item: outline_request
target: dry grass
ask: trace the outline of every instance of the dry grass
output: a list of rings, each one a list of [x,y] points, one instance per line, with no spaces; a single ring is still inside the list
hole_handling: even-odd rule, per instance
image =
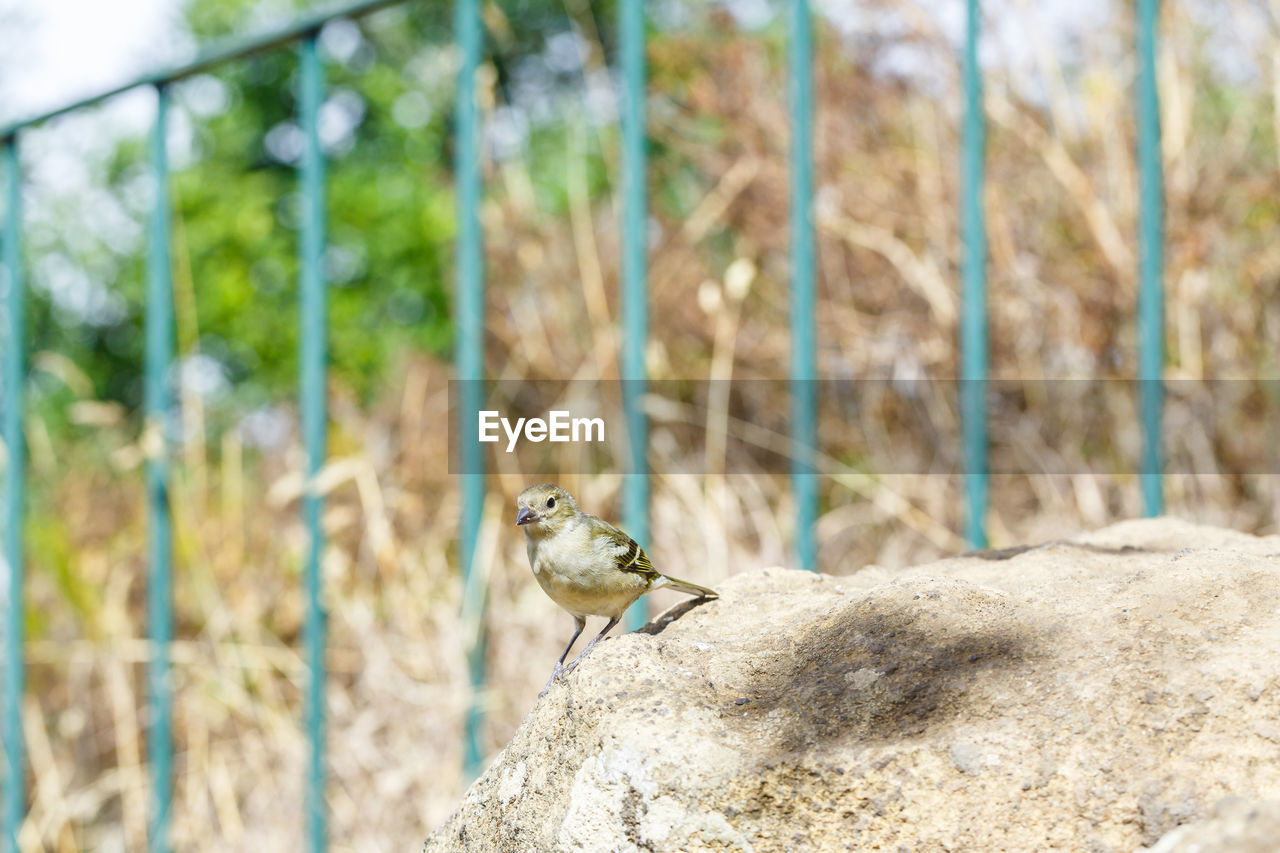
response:
[[[410,849],[451,811],[462,788],[459,723],[467,696],[455,537],[460,500],[447,470],[444,411],[448,366],[409,356],[379,403],[366,412],[335,389],[327,511],[326,597],[331,611],[328,690],[331,826],[335,850]],[[173,838],[181,850],[287,849],[299,845],[305,744],[301,731],[299,451],[257,456],[230,434],[186,445],[175,474],[177,641],[174,645],[176,768]],[[25,850],[142,850],[147,810],[144,608],[145,534],[136,436],[121,419],[82,399],[88,440],[65,448],[32,423],[33,551],[29,603],[35,618],[25,722],[34,782]],[[654,334],[649,363],[653,377],[783,379],[786,360],[786,120],[776,42],[737,35],[666,37],[651,45],[655,186],[685,175],[686,197],[654,200],[661,235],[651,255]],[[1133,373],[1134,191],[1125,10],[1115,10],[1116,39],[1090,41],[1079,69],[1061,69],[1042,56],[1051,101],[1032,107],[1009,79],[989,80],[992,363],[997,377],[1127,376]],[[825,29],[820,36],[818,139],[821,373],[826,377],[953,377],[956,363],[956,75],[952,72],[930,95],[865,70],[887,45],[868,42],[851,54]],[[1240,85],[1231,111],[1208,85],[1199,26],[1179,4],[1168,7],[1161,68],[1169,181],[1168,335],[1171,377],[1252,376],[1271,372],[1280,322],[1280,243],[1276,243],[1275,67],[1258,61],[1264,78]],[[513,380],[616,377],[616,228],[611,202],[587,197],[584,176],[569,167],[570,215],[550,218],[533,204],[526,164],[509,160],[490,173],[488,375]],[[676,425],[655,421],[652,556],[669,572],[712,584],[735,572],[789,561],[791,509],[785,476],[739,473],[724,449],[725,434],[776,442],[781,385],[731,415],[722,405],[706,443],[682,443]],[[1055,538],[1141,512],[1136,481],[1117,460],[1137,458],[1131,402],[1117,392],[1063,427],[1103,435],[1106,450],[1046,442],[1030,405],[1014,458],[1023,469],[1061,473],[994,477],[989,524],[994,545]],[[961,482],[955,475],[863,472],[842,455],[843,421],[826,413],[821,566],[845,574],[872,562],[899,566],[960,550]],[[530,478],[496,460],[479,555],[489,588],[488,748],[499,749],[524,715],[571,626],[529,579],[521,538],[507,525],[512,499]],[[1273,531],[1277,486],[1264,455],[1232,456],[1248,425],[1209,434],[1181,402],[1169,410],[1169,457],[1218,474],[1169,478],[1170,512],[1246,530]],[[873,435],[879,459],[908,459],[895,471],[927,471],[928,448],[911,443],[910,412]],[[605,474],[560,477],[593,512],[616,518],[619,477]],[[914,24],[900,39],[944,57],[952,53],[920,8],[889,2]],[[955,416],[940,384],[919,403],[940,424]],[[188,434],[204,435],[198,400],[185,400]],[[74,374],[48,357],[36,369]],[[586,141],[573,130],[564,143],[577,151]]]

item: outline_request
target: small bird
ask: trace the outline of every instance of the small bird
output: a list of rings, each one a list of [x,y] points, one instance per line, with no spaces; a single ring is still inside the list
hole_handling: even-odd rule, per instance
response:
[[[667,587],[706,599],[718,598],[714,590],[662,574],[654,569],[643,548],[624,532],[595,516],[583,512],[569,492],[553,484],[540,484],[527,488],[518,496],[516,523],[525,533],[529,560],[536,579],[549,597],[574,617],[576,629],[540,695],[545,695],[557,678],[571,671],[601,638],[617,624],[625,610],[642,595],[653,589]],[[567,667],[562,664],[584,629],[588,615],[607,616],[610,622]]]

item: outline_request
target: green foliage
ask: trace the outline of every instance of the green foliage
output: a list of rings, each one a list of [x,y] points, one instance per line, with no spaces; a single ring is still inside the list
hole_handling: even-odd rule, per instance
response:
[[[437,30],[421,10],[393,15],[390,27],[371,20],[357,46],[340,61],[330,60],[323,119],[346,127],[346,133],[329,134],[328,193],[331,365],[337,381],[366,393],[396,353],[407,345],[444,355],[449,344],[448,302],[453,203],[445,154],[450,87],[414,72],[442,49],[440,43],[405,36]],[[296,159],[301,132],[294,123],[295,53],[283,50],[218,70],[229,107],[206,121],[197,131],[198,160],[175,178],[175,209],[181,220],[195,294],[193,328],[179,331],[181,341],[221,360],[234,383],[252,382],[278,392],[292,387],[296,377],[298,197]],[[189,20],[198,35],[221,31],[246,4],[213,0],[193,4]],[[408,127],[394,118],[398,98],[415,97],[428,118],[421,126]]]
[[[451,175],[454,78],[451,8],[410,3],[379,12],[354,25],[339,21],[322,34],[327,76],[321,128],[327,151],[331,372],[335,380],[366,398],[406,347],[447,358],[451,348],[452,242],[456,228]],[[297,376],[299,191],[297,169],[303,131],[295,124],[296,51],[287,48],[219,66],[211,74],[174,85],[171,136],[174,277],[179,358],[198,352],[215,360],[242,404],[292,395]],[[89,374],[96,395],[136,407],[141,403],[146,232],[151,184],[145,138],[121,141],[89,172],[111,195],[133,195],[134,245],[106,245],[112,239],[92,233],[78,243],[57,232],[33,243],[33,253],[63,252],[84,270],[96,269],[123,310],[99,316],[69,314],[48,297],[52,288],[35,288],[32,311],[33,345],[65,353]],[[526,60],[544,50],[548,35],[575,27],[608,44],[613,6],[538,1],[485,9],[486,45],[499,104],[514,98]],[[529,128],[523,149],[539,209],[552,216],[566,215],[567,128],[560,113]],[[200,44],[215,44],[262,29],[261,0],[193,0],[185,11],[187,25]],[[589,135],[587,172],[590,195],[608,189],[608,174],[595,135]],[[296,2],[276,20],[326,5]],[[551,74],[551,86],[562,86],[573,73]],[[95,233],[93,211],[81,217]]]
[[[53,582],[62,600],[69,605],[78,624],[89,627],[90,632],[94,631],[102,603],[99,592],[84,581],[75,570],[76,561],[75,538],[65,519],[54,513],[33,513],[26,527],[27,547],[33,563],[42,567]],[[28,627],[29,636],[42,636],[45,632],[46,620],[37,613],[35,618]]]

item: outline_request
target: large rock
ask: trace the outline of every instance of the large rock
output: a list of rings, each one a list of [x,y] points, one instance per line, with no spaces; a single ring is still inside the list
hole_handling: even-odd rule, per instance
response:
[[[872,567],[840,579],[781,569],[744,573],[722,584],[720,600],[681,607],[642,632],[607,640],[533,708],[515,736],[424,849],[456,851],[893,850],[1130,850],[1163,842],[1162,850],[1218,849],[1203,834],[1271,826],[1280,788],[1280,537],[1260,538],[1163,519],[1119,524],[1089,536],[1019,551],[970,555],[897,572]]]

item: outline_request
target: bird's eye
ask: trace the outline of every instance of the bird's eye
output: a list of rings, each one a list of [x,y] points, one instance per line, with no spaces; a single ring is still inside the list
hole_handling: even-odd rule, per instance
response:
[[[556,501],[554,497],[547,497],[546,504],[547,508],[554,508]]]

